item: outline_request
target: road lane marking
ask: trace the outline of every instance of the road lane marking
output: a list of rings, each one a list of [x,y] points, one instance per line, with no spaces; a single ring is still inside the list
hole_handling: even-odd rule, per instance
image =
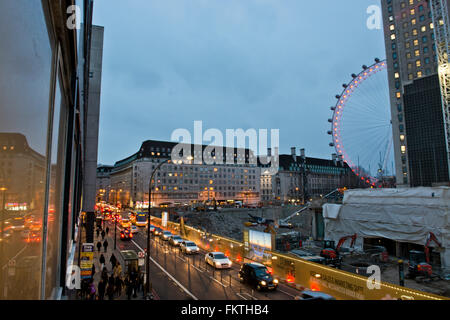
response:
[[[241,294],[249,296],[252,300],[256,300],[258,299],[254,297],[250,294],[246,292],[245,292]]]
[[[176,257],[185,262],[187,261],[183,258],[177,255],[176,256]]]
[[[245,300],[249,300],[247,299],[239,293],[237,293],[235,294]]]
[[[279,291],[293,298],[297,297],[285,291],[278,288],[278,292]]]
[[[150,256],[150,260],[157,266],[173,281],[182,289],[195,300],[197,300],[199,299],[195,296],[179,282],[158,263],[151,257]],[[138,248],[142,251],[140,252],[145,252],[133,239],[132,241],[136,246]]]
[[[195,265],[191,264],[192,268],[193,267],[198,271],[203,273],[204,271],[196,267]]]
[[[229,287],[225,285],[216,279],[210,276],[208,277],[213,280],[225,288]]]

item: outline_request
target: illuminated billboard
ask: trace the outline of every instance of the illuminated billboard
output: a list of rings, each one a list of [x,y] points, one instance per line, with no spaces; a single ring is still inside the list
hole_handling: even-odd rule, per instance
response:
[[[273,235],[271,233],[267,233],[259,231],[252,230],[246,229],[248,230],[244,230],[244,243],[246,250],[246,258],[256,261],[263,262],[267,261],[271,259],[270,251],[272,250],[273,239]]]
[[[162,227],[166,228],[167,226],[168,216],[168,212],[162,212],[162,220],[161,218],[162,223]]]

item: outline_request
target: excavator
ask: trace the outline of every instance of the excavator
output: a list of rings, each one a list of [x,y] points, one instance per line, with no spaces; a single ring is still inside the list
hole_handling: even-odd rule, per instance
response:
[[[408,272],[407,278],[411,279],[415,279],[419,277],[421,279],[426,278],[433,279],[433,272],[432,267],[430,263],[430,251],[429,246],[432,240],[436,243],[439,248],[443,248],[441,244],[437,239],[433,232],[430,232],[427,236],[425,245],[424,252],[415,250],[411,250],[409,253],[409,257]]]
[[[342,237],[339,241],[337,246],[336,247],[334,246],[335,242],[332,240],[325,240],[324,243],[323,248],[320,254],[320,256],[324,257],[326,259],[326,263],[329,264],[335,265],[339,267],[341,265],[342,259],[340,256],[339,252],[341,247],[345,242],[346,240],[351,238],[351,241],[350,248],[353,248],[357,237],[357,236],[356,232],[354,235],[350,235]]]

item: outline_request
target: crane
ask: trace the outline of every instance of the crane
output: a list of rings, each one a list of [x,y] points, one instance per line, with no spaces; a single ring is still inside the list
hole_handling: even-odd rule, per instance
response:
[[[295,216],[301,215],[299,214],[311,207],[312,203],[311,202],[307,202],[304,207],[285,218],[281,219],[280,218],[278,224],[279,226],[280,227],[291,228],[294,226],[288,221],[291,219]],[[337,192],[341,192],[341,189],[337,188],[339,189],[335,189],[329,193],[322,197],[322,199],[326,199]]]
[[[450,39],[449,37],[450,33],[449,29],[450,25],[449,20],[447,0],[432,0],[430,1],[433,20],[434,32],[436,45],[436,49],[438,61],[438,73],[440,82],[441,90],[442,104],[446,147],[448,163],[450,163],[450,66],[449,62],[450,52]],[[450,166],[448,166],[449,172],[450,177]]]

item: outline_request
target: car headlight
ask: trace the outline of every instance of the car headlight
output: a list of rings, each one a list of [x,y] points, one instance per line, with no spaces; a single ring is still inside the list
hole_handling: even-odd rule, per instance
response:
[[[263,280],[259,283],[263,286],[265,286],[267,284],[266,281]]]
[[[278,279],[274,279],[273,282],[276,284],[278,284],[279,280]]]

